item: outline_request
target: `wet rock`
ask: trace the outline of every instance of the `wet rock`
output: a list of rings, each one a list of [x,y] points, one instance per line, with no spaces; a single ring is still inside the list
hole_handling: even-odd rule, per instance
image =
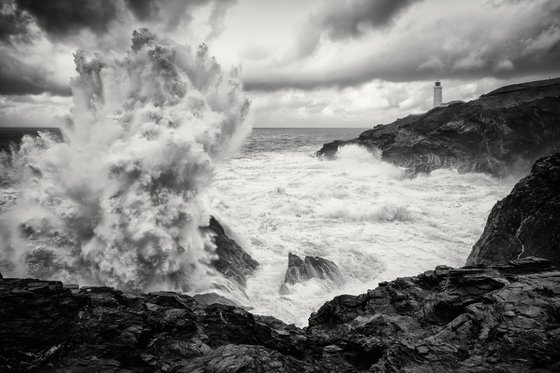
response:
[[[233,240],[227,236],[223,227],[214,217],[210,218],[209,226],[201,228],[203,231],[208,232],[213,235],[213,241],[216,246],[216,253],[218,258],[211,263],[216,269],[226,277],[235,281],[240,285],[245,286],[247,277],[253,273],[257,268],[259,263],[248,254]]]
[[[205,293],[203,294],[199,294],[193,295],[193,298],[199,303],[203,305],[218,304],[226,305],[231,306],[241,307],[240,304],[224,296],[214,293]]]
[[[437,107],[424,114],[408,116],[387,125],[379,125],[362,133],[358,138],[346,141],[338,140],[324,145],[316,154],[329,158],[335,155],[339,147],[350,143],[381,150],[383,160],[408,168],[411,173],[426,172],[440,168],[456,168],[461,172],[484,172],[500,176],[510,173],[527,172],[531,164],[538,158],[559,150],[560,138],[560,88],[560,78],[513,85],[498,89],[470,102],[453,104],[446,107]]]
[[[271,317],[254,315],[237,307],[215,304],[203,305],[187,295],[168,292],[129,294],[106,287],[68,289],[59,282],[28,279],[0,279],[0,371],[29,371],[248,372],[448,372],[522,372],[527,371],[556,372],[560,365],[560,267],[542,259],[524,258],[503,266],[454,268],[442,266],[414,277],[402,278],[386,283],[359,296],[341,295],[322,306],[310,319],[308,329],[301,329]]]
[[[341,286],[343,279],[342,275],[336,264],[331,261],[318,257],[306,256],[303,260],[295,254],[289,253],[288,260],[288,268],[285,275],[284,283],[280,289],[280,294],[287,294],[289,291],[286,285],[299,283],[313,278],[328,279]]]
[[[0,372],[50,371],[219,372],[458,372],[555,372],[560,366],[560,268],[544,259],[524,258],[502,266],[453,268],[442,266],[414,277],[402,278],[386,283],[359,296],[341,295],[322,306],[310,319],[308,329],[302,329],[268,316],[256,316],[240,308],[218,304],[202,305],[190,296],[169,292],[130,294],[104,287],[69,289],[59,282],[28,279],[0,279]]]
[[[534,165],[530,174],[518,182],[509,195],[497,203],[493,208],[488,218],[483,234],[475,245],[467,260],[467,265],[486,264],[503,264],[513,259],[533,256],[547,259],[560,265],[560,152],[551,156],[538,160]]]

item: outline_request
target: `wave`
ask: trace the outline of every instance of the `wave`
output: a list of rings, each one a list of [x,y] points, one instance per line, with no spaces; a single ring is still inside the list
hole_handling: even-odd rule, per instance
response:
[[[249,107],[236,71],[224,73],[205,45],[193,48],[161,39],[146,29],[133,32],[131,49],[118,59],[109,59],[97,54],[90,59],[82,50],[73,55],[78,75],[72,79],[73,104],[70,126],[66,129],[67,143],[57,143],[46,136],[24,139],[22,146],[12,157],[14,188],[18,191],[17,202],[0,216],[0,260],[11,275],[51,278],[88,284],[102,284],[128,290],[164,289],[186,291],[209,286],[215,276],[207,265],[215,254],[212,241],[198,230],[207,223],[209,217],[203,196],[213,178],[216,161],[223,159],[235,149],[250,129],[243,123]]]

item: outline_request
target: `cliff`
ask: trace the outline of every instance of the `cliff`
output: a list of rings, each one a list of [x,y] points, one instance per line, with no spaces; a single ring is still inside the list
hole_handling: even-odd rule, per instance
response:
[[[328,158],[334,156],[341,145],[356,144],[381,150],[383,160],[408,168],[413,172],[427,172],[439,168],[456,168],[461,172],[484,172],[500,176],[514,172],[525,172],[535,160],[560,149],[560,78],[508,86],[495,90],[473,101],[456,103],[443,107],[437,107],[424,114],[409,116],[386,125],[379,125],[362,133],[358,138],[346,141],[339,140],[325,144],[316,154]]]
[[[496,204],[489,215],[485,228],[481,237],[475,245],[467,261],[467,265],[505,263],[513,259],[534,256],[547,259],[560,265],[560,152],[551,156],[538,160],[534,165],[530,174],[517,183],[510,194]]]

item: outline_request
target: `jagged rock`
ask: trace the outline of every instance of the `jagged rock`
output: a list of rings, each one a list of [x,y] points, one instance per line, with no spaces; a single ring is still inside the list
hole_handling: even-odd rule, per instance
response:
[[[209,226],[201,228],[204,232],[210,232],[213,236],[213,241],[216,246],[216,253],[218,258],[211,263],[216,269],[226,277],[234,280],[241,285],[245,286],[247,276],[252,274],[257,268],[259,263],[243,250],[235,241],[228,237],[220,223],[212,216],[209,223]]]
[[[560,152],[551,156],[538,160],[534,165],[530,174],[517,183],[510,194],[495,205],[490,213],[482,236],[474,246],[472,251],[467,260],[467,265],[482,264],[501,264],[513,259],[531,256],[541,257],[560,264]]]
[[[478,171],[500,176],[512,172],[525,172],[535,160],[552,152],[560,150],[560,78],[508,86],[498,89],[470,102],[453,104],[446,107],[437,107],[424,114],[409,116],[387,125],[380,125],[364,132],[356,139],[325,144],[317,154],[320,156],[333,157],[341,145],[354,144],[382,150],[382,159],[407,168],[412,172],[427,172],[439,168],[456,168],[462,172]]]
[[[272,317],[256,316],[240,308],[216,304],[202,305],[187,295],[165,292],[145,294],[129,294],[106,287],[67,289],[59,282],[28,279],[0,279],[0,372],[46,371],[59,372],[133,371],[139,372],[295,372],[555,372],[560,366],[560,268],[543,259],[525,258],[502,266],[453,269],[443,266],[414,277],[396,279],[358,296],[346,295],[334,298],[312,315],[307,330],[288,325]]]
[[[201,294],[196,294],[192,296],[199,304],[206,305],[215,304],[219,304],[238,307],[244,308],[238,303],[228,298],[218,294],[214,293],[205,293]]]
[[[294,284],[314,278],[325,279],[329,279],[339,285],[342,284],[342,275],[337,265],[331,261],[318,257],[306,256],[303,260],[295,254],[289,253],[288,260],[288,268],[285,275],[284,283],[279,290],[282,295],[289,293],[289,291],[285,284]]]

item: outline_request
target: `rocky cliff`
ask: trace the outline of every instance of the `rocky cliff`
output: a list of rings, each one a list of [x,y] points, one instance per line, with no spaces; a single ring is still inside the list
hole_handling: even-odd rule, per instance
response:
[[[414,172],[427,172],[439,168],[456,168],[462,172],[476,171],[499,175],[515,172],[525,172],[535,160],[560,149],[560,78],[508,86],[498,89],[469,102],[461,102],[442,107],[435,108],[426,113],[418,115],[411,115],[387,125],[379,125],[362,133],[357,139],[345,141],[338,140],[324,145],[317,154],[324,157],[333,157],[340,146],[351,144],[356,144],[381,150],[383,159],[407,168]]]
[[[534,165],[530,174],[517,183],[510,194],[495,205],[488,218],[483,234],[474,247],[467,261],[467,265],[505,263],[513,259],[532,256],[545,258],[560,265],[560,152],[551,156],[538,160]]]
[[[358,296],[342,295],[327,303],[311,316],[308,329],[300,329],[270,317],[258,316],[236,307],[216,304],[202,305],[189,296],[173,293],[127,294],[107,287],[83,288],[65,287],[60,282],[25,279],[0,279],[0,370],[4,372],[42,371],[56,372],[293,372],[551,372],[560,370],[560,268],[544,260],[524,259],[500,266],[454,269],[442,266],[414,277],[396,279]]]

